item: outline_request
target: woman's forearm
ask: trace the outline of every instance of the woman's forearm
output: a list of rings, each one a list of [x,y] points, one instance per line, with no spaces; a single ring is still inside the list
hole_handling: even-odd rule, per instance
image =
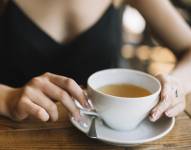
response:
[[[189,50],[178,63],[176,67],[171,74],[176,77],[180,79],[180,80],[184,86],[186,94],[190,92],[191,92],[191,47]]]
[[[10,96],[10,92],[14,90],[10,87],[0,84],[0,114],[5,116],[9,116],[8,101],[6,100],[8,100]]]

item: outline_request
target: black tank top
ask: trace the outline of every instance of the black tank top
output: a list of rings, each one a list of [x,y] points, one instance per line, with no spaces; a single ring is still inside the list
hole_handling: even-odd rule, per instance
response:
[[[0,83],[1,83],[17,87],[21,86],[27,82],[33,77],[40,75],[46,72],[51,72],[73,78],[80,84],[85,84],[89,75],[99,70],[112,67],[116,67],[121,46],[121,10],[110,6],[104,15],[90,28],[86,31],[82,33],[69,43],[65,44],[60,44],[56,42],[51,38],[29,19],[27,15],[20,10],[14,2],[10,1],[6,9],[0,19]]]

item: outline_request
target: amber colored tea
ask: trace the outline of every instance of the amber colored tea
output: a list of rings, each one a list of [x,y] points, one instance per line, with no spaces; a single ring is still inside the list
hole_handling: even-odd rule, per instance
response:
[[[99,90],[99,91],[104,93],[107,94],[114,96],[123,97],[142,97],[150,95],[151,93],[147,90],[141,87],[130,84],[109,84],[111,85],[107,85],[97,89]]]

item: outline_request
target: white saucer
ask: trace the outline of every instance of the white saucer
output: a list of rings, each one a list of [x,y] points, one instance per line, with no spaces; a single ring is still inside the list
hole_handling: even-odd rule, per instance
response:
[[[174,126],[175,122],[175,118],[170,118],[164,117],[154,123],[151,122],[147,119],[144,120],[136,129],[129,131],[117,131],[110,128],[104,124],[101,120],[97,118],[96,121],[96,129],[98,138],[97,139],[102,141],[113,145],[128,146],[134,146],[136,145],[145,143],[160,139],[161,138],[168,134],[172,129]],[[72,124],[82,132],[86,134],[88,132],[91,121],[91,117],[87,116],[85,116],[85,117],[87,121],[87,127],[83,127],[77,122],[72,118],[71,119]]]

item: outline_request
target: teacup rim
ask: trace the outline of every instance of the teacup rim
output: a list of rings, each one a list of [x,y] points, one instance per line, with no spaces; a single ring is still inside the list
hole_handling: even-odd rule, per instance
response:
[[[110,69],[105,69],[98,71],[94,73],[89,76],[87,82],[87,86],[92,90],[100,94],[100,95],[108,97],[113,98],[120,100],[137,100],[135,99],[139,100],[143,100],[144,98],[144,100],[160,93],[161,91],[161,84],[159,80],[155,77],[154,76],[144,72],[137,70],[133,69],[117,68],[108,68]],[[94,88],[90,85],[90,81],[91,77],[95,75],[96,74],[107,71],[113,71],[111,70],[115,70],[128,71],[135,72],[139,74],[141,74],[153,79],[159,86],[158,90],[157,90],[149,95],[148,96],[136,97],[123,97],[115,96],[103,93],[104,92],[101,92]]]

